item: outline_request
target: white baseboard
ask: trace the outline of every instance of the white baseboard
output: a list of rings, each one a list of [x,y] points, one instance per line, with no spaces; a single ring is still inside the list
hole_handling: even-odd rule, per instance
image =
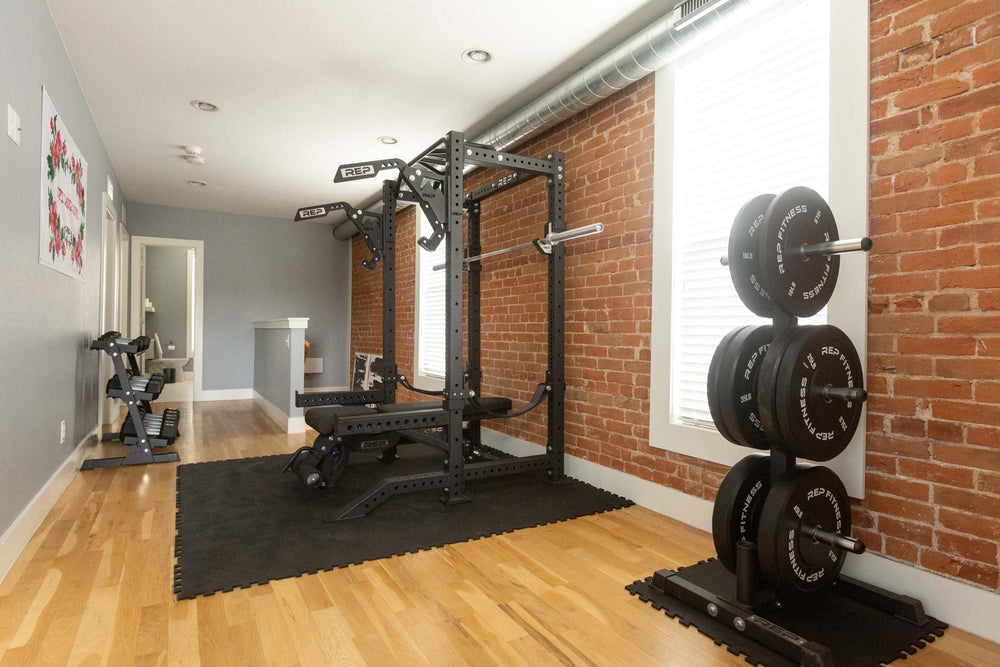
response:
[[[264,412],[284,430],[288,433],[305,433],[305,421],[303,416],[290,416],[257,392],[253,390],[253,399],[256,405],[261,408]]]
[[[2,581],[63,493],[70,484],[85,458],[85,447],[99,432],[99,427],[95,427],[76,447],[7,529],[0,538],[0,581]]]
[[[844,573],[850,576],[900,594],[911,596],[921,601],[927,613],[952,625],[995,642],[1000,642],[1000,624],[996,620],[1000,615],[1000,595],[974,586],[874,554],[849,557],[845,562]]]
[[[845,574],[899,594],[909,595],[921,601],[926,612],[952,625],[995,642],[1000,642],[1000,596],[996,593],[873,554],[849,557],[845,564]],[[565,456],[566,473],[575,478],[628,498],[642,506],[711,533],[711,519],[713,503],[577,457]],[[516,456],[522,456],[542,453],[543,447],[484,427],[482,433],[483,443]]]
[[[201,390],[195,398],[195,402],[204,402],[234,400],[246,400],[253,399],[253,388],[240,388],[238,389],[208,390]]]
[[[567,475],[627,498],[659,513],[710,532],[713,503],[662,485],[576,457],[566,455],[565,468]],[[544,447],[483,427],[482,432],[483,443],[500,450],[518,456],[544,454]]]

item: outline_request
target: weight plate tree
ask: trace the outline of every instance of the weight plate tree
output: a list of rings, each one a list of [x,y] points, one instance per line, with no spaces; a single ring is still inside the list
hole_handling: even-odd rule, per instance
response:
[[[736,335],[741,332],[744,328],[736,328],[726,334],[716,348],[709,366],[707,382],[707,395],[710,413],[715,424],[721,435],[734,444],[740,444],[728,430],[722,416],[722,394],[726,388],[726,377],[718,375],[722,362],[722,358],[729,344]]]
[[[712,534],[719,560],[732,572],[736,573],[736,543],[742,540],[756,542],[760,511],[770,487],[769,471],[770,457],[756,454],[744,458],[734,465],[721,483],[713,509]]]
[[[795,328],[787,346],[783,351],[777,373],[773,380],[775,414],[784,445],[788,451],[800,457],[815,461],[827,461],[842,453],[850,443],[859,423],[866,394],[863,388],[863,370],[856,350],[848,336],[840,328],[830,325]]]
[[[762,265],[759,259],[759,239],[766,212],[775,195],[765,194],[750,199],[739,211],[734,219],[729,238],[727,262],[734,287],[741,300],[752,312],[762,317],[770,317],[774,310],[774,303],[761,278]]]
[[[773,337],[773,327],[769,325],[741,327],[723,350],[719,369],[716,376],[722,422],[732,436],[730,440],[738,445],[759,449],[766,449],[770,446],[760,420],[757,398],[757,386],[760,368]]]
[[[842,482],[830,469],[821,466],[811,467],[796,465],[773,485],[763,503],[757,528],[758,556],[761,572],[768,583],[785,596],[794,597],[822,590],[836,578],[843,566],[846,547],[853,551],[864,551],[863,543],[843,537],[850,534],[851,524],[849,497]]]
[[[764,215],[763,228],[757,239],[762,285],[780,309],[797,317],[809,317],[820,311],[828,302],[837,281],[840,260],[837,254],[806,254],[808,248],[838,240],[837,227],[830,207],[818,193],[806,187],[793,187],[774,198]]]

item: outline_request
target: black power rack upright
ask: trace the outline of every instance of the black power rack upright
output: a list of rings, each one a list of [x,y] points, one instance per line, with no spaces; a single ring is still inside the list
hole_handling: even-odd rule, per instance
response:
[[[398,179],[382,183],[382,215],[354,209],[343,202],[299,210],[296,221],[323,216],[334,210],[346,210],[351,221],[358,227],[372,256],[362,264],[369,268],[382,261],[384,386],[377,390],[296,394],[297,407],[394,403],[397,384],[413,388],[398,370],[396,356],[395,273],[396,201],[414,202],[424,212],[434,232],[417,242],[428,251],[445,242],[446,300],[446,349],[445,384],[440,408],[340,417],[333,435],[342,436],[443,427],[446,443],[443,470],[388,478],[352,503],[337,519],[362,517],[392,496],[438,488],[443,489],[442,502],[452,504],[468,501],[464,488],[468,480],[545,470],[550,482],[564,481],[564,317],[565,249],[561,243],[535,243],[548,260],[548,362],[545,376],[528,407],[503,416],[522,414],[548,398],[546,451],[542,454],[466,464],[463,454],[463,410],[466,400],[476,400],[481,394],[481,312],[480,263],[474,260],[482,253],[480,229],[481,201],[541,176],[546,178],[548,216],[542,236],[544,240],[566,231],[564,155],[556,151],[543,159],[521,156],[465,141],[463,133],[452,131],[410,161],[391,159],[341,165],[335,182],[372,178],[384,170],[399,170]],[[505,175],[465,196],[464,175],[468,166],[507,170]],[[463,293],[464,275],[468,282],[467,302],[468,364],[464,368]],[[476,448],[481,442],[480,424],[474,421],[465,432]],[[463,213],[468,225],[468,249],[463,249]]]

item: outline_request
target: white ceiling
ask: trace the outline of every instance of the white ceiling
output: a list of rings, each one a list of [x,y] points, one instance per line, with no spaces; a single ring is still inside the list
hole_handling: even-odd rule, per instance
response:
[[[339,200],[360,204],[380,190],[379,180],[332,184],[337,164],[389,157],[410,158],[451,129],[466,131],[471,138],[669,10],[671,0],[423,0],[90,0],[47,0],[128,201],[132,201],[291,219],[298,207]],[[485,48],[495,55],[489,65],[466,64],[459,56],[468,48]],[[202,146],[207,165],[193,166],[181,159],[181,145]],[[194,99],[210,100],[222,109],[216,113],[197,112],[188,103]],[[375,140],[380,134],[399,137],[399,145],[386,147]],[[208,187],[187,186],[188,179],[206,180]]]

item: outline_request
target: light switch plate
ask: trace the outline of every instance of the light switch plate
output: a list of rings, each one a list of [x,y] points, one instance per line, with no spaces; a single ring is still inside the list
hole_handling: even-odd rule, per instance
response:
[[[7,133],[9,137],[16,145],[21,146],[21,130],[20,117],[8,103],[7,108]]]

